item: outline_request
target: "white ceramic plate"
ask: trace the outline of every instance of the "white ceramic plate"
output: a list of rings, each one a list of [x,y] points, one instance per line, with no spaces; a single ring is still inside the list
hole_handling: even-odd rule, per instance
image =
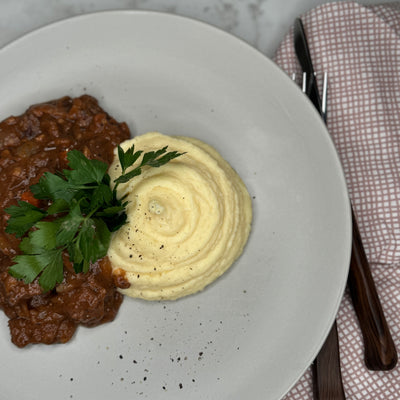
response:
[[[144,398],[153,399],[279,399],[304,372],[322,345],[337,312],[346,281],[350,249],[350,215],[345,183],[337,156],[326,129],[312,106],[296,86],[269,60],[248,45],[225,33],[202,23],[176,16],[148,12],[119,11],[86,15],[57,23],[38,30],[12,43],[0,51],[0,118],[21,113],[31,104],[67,95],[93,94],[116,119],[127,121],[134,135],[155,129],[167,134],[196,136],[214,145],[241,175],[254,199],[254,224],[248,244],[243,255],[230,271],[201,293],[175,302],[146,302],[126,298],[115,321],[94,329],[81,328],[68,345],[32,346],[21,350],[11,344],[5,316],[0,316],[0,377],[2,398],[10,400],[91,399],[99,400]]]

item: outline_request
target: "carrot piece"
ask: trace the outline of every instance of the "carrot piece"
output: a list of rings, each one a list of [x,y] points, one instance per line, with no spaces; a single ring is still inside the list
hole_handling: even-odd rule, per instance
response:
[[[68,163],[68,159],[67,157],[68,151],[64,150],[66,151],[62,151],[59,153],[59,157],[63,162]]]
[[[40,201],[34,197],[31,191],[27,191],[23,193],[22,192],[21,199],[23,201],[25,201],[29,203],[34,206],[39,207],[40,203]]]

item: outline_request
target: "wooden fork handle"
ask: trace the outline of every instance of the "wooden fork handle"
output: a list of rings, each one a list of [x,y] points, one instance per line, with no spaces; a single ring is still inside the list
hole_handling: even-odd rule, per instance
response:
[[[373,279],[361,240],[357,222],[353,211],[352,210],[353,230],[353,237],[351,261],[348,281],[348,285],[356,314],[358,318],[363,337],[365,350],[364,353],[366,367],[371,370],[388,370],[392,369],[396,366],[398,358],[396,349],[386,320],[383,311]]]
[[[340,358],[338,340],[337,326],[335,321],[323,346],[312,364],[314,399],[317,400],[345,400],[345,395],[342,380],[340,365]]]

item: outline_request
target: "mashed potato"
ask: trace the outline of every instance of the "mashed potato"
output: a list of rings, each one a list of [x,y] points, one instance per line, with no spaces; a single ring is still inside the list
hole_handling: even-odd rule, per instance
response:
[[[127,195],[128,204],[127,208],[128,222],[113,235],[108,253],[115,273],[124,272],[131,285],[128,289],[121,290],[125,295],[149,300],[176,299],[200,291],[227,270],[242,252],[250,233],[252,214],[251,199],[245,186],[238,175],[215,149],[197,139],[186,137],[171,137],[153,131],[122,143],[121,147],[125,150],[135,144],[135,150],[152,151],[168,145],[168,151],[174,150],[186,153],[159,168],[144,168],[141,175],[118,187],[119,196]],[[114,161],[109,170],[112,180],[119,177],[121,170],[116,152]]]

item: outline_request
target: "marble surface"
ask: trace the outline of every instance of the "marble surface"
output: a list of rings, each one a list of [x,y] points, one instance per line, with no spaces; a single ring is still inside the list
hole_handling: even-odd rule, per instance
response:
[[[328,3],[323,0],[53,0],[0,0],[0,48],[24,34],[44,25],[63,19],[81,14],[105,10],[120,9],[147,10],[158,11],[181,15],[199,20],[218,27],[244,40],[271,58],[296,17],[321,4]],[[359,3],[366,4],[374,4],[391,2],[394,0],[360,0]]]
[[[153,10],[181,15],[197,19],[211,24],[231,33],[247,42],[258,49],[269,57],[272,57],[281,40],[290,27],[295,17],[318,5],[328,2],[323,0],[58,0],[54,1],[44,0],[0,0],[0,47],[34,29],[58,20],[85,13],[114,9],[124,9]],[[389,2],[394,0],[361,0],[360,3],[367,4]]]

